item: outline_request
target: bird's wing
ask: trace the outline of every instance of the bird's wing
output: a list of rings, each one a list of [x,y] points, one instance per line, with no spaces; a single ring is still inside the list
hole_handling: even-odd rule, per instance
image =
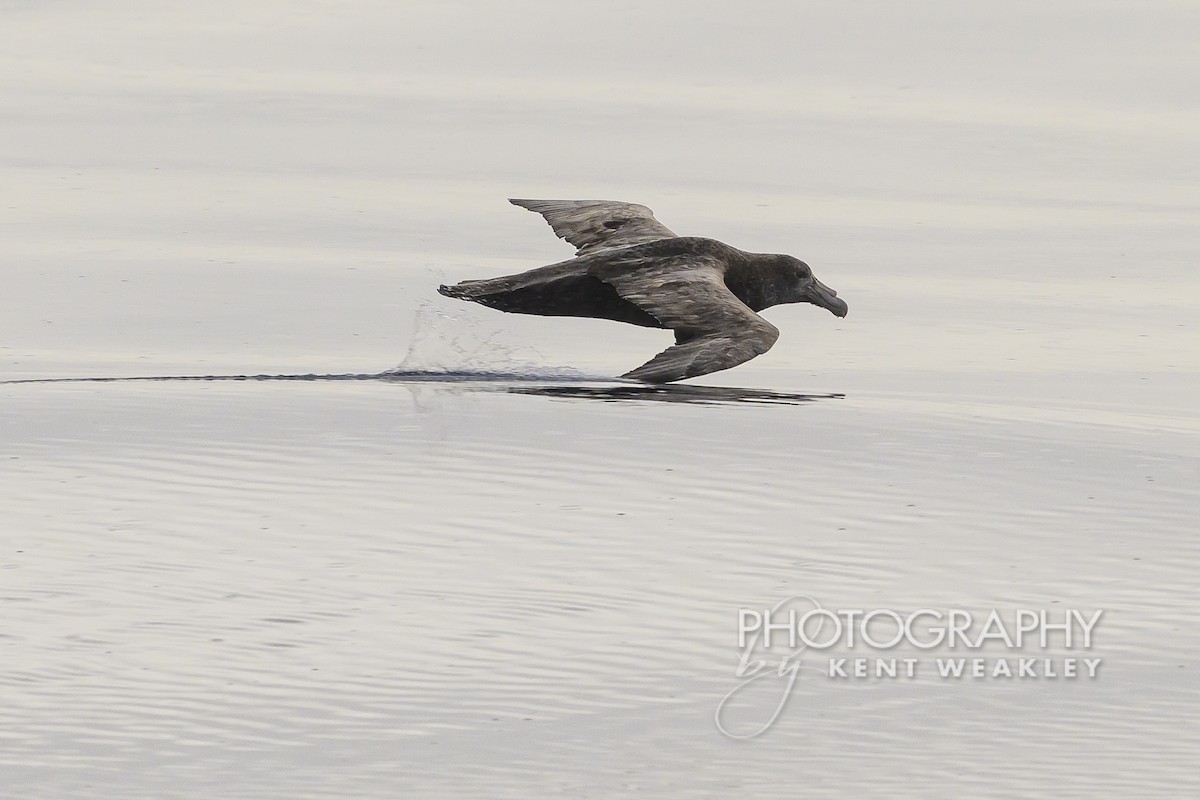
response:
[[[555,234],[576,247],[578,255],[669,238],[675,238],[675,234],[655,219],[651,210],[643,205],[610,201],[509,199],[512,204],[540,213],[552,227]]]
[[[659,259],[650,264],[638,263],[633,259],[610,261],[593,266],[588,272],[613,286],[622,297],[648,312],[676,333],[676,344],[623,377],[654,383],[665,383],[726,369],[745,362],[769,350],[779,336],[779,331],[738,299],[725,285],[720,261],[691,256]]]
[[[736,334],[714,333],[695,338],[668,348],[643,365],[621,376],[649,383],[667,383],[731,368],[752,359],[768,350],[778,338],[779,331],[764,320],[762,329],[751,332],[747,331]]]

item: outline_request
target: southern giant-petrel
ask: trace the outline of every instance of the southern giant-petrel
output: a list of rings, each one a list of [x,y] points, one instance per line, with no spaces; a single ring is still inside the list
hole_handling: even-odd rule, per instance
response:
[[[779,330],[755,312],[778,304],[808,302],[825,308],[840,318],[847,314],[847,305],[834,291],[816,279],[807,264],[789,255],[749,253],[712,239],[678,236],[655,219],[649,207],[624,202],[512,199],[511,203],[542,214],[558,236],[578,248],[574,258],[514,275],[440,286],[440,294],[479,303],[503,311],[538,315],[594,317],[675,331],[676,344],[622,377],[653,383],[666,383],[730,368],[766,352],[778,338]]]

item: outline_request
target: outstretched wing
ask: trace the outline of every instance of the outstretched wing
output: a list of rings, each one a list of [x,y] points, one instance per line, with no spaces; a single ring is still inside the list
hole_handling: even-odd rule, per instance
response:
[[[738,299],[724,284],[722,264],[714,259],[689,256],[672,259],[657,259],[651,264],[641,264],[634,259],[612,261],[591,267],[589,273],[613,286],[622,297],[648,312],[676,334],[676,344],[623,377],[654,383],[665,383],[726,369],[748,361],[770,349],[779,336],[779,331]]]
[[[513,204],[541,214],[552,227],[556,235],[576,247],[578,255],[670,238],[675,238],[675,234],[655,219],[651,210],[643,205],[610,201],[509,199]]]

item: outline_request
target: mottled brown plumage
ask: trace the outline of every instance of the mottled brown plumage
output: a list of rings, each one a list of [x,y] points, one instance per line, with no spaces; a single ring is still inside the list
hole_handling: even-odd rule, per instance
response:
[[[832,289],[817,281],[806,264],[790,256],[748,253],[712,239],[678,236],[657,221],[647,206],[609,201],[510,200],[514,204],[542,214],[558,236],[577,247],[576,258],[514,275],[438,287],[440,293],[514,313],[593,317],[674,330],[677,343],[623,377],[654,383],[665,383],[730,368],[766,352],[776,342],[780,332],[755,312],[780,303],[807,302],[821,306],[843,318],[848,308]]]

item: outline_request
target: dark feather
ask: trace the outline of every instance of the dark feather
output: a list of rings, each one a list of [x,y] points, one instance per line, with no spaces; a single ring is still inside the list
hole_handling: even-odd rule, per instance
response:
[[[440,293],[514,313],[594,317],[674,330],[677,343],[623,377],[654,383],[671,382],[733,367],[768,351],[779,337],[779,330],[757,314],[758,310],[785,302],[813,302],[842,317],[847,305],[828,287],[815,280],[807,265],[789,256],[747,253],[709,238],[678,237],[655,219],[649,208],[636,204],[602,201],[512,200],[514,204],[542,214],[558,236],[579,248],[575,258],[518,274],[439,287]]]

